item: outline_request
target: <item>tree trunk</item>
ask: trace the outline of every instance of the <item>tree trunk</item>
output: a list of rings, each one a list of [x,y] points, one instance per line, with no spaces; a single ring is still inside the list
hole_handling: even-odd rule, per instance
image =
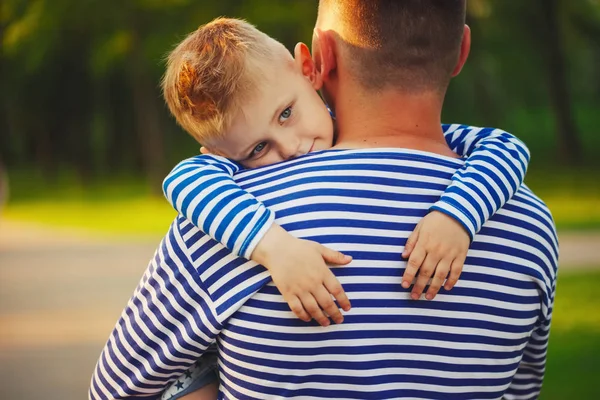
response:
[[[142,158],[144,170],[153,194],[162,195],[162,181],[166,173],[165,168],[166,164],[158,101],[158,94],[156,90],[157,83],[152,80],[146,68],[141,47],[141,41],[135,36],[131,58],[131,68],[130,73],[132,88],[136,129],[139,146],[142,152]]]
[[[561,39],[558,6],[558,0],[539,0],[541,15],[542,35],[540,43],[544,45],[545,56],[548,69],[548,85],[550,97],[556,120],[560,158],[571,165],[581,161],[582,153],[581,143],[572,110],[572,105],[569,93],[566,71],[566,62],[565,51]]]

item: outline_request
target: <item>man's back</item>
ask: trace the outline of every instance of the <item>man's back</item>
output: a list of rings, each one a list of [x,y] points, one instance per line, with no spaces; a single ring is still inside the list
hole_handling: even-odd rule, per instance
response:
[[[222,389],[226,398],[272,398],[277,397],[336,398],[501,398],[521,365],[511,392],[519,393],[519,379],[526,398],[538,390],[543,374],[545,351],[555,284],[557,252],[556,237],[551,217],[544,204],[525,187],[487,223],[474,240],[458,285],[451,292],[443,292],[433,301],[413,301],[401,286],[401,278],[405,264],[400,257],[405,241],[415,225],[446,188],[455,169],[461,165],[460,161],[427,153],[393,150],[383,153],[376,150],[326,152],[279,166],[240,174],[237,178],[239,184],[277,212],[277,221],[287,230],[300,237],[316,241],[354,257],[350,266],[336,268],[335,272],[352,302],[352,310],[345,314],[345,323],[327,328],[301,322],[294,316],[273,284],[266,285],[247,301],[227,322],[219,337]],[[217,293],[227,280],[213,278],[210,293]]]
[[[472,244],[458,285],[449,292],[442,292],[432,301],[412,301],[400,281],[406,263],[399,258],[409,233],[446,188],[461,161],[428,153],[395,149],[385,150],[333,150],[313,154],[286,163],[237,174],[238,183],[276,211],[278,223],[297,236],[313,240],[353,256],[351,265],[333,269],[352,302],[352,310],[345,314],[344,323],[325,328],[302,322],[294,316],[275,287],[262,267],[234,256],[183,218],[176,220],[110,338],[92,385],[92,392],[103,392],[110,386],[138,387],[140,393],[164,386],[164,381],[182,373],[215,338],[219,346],[222,398],[285,398],[362,399],[419,398],[423,399],[534,398],[541,386],[556,277],[557,247],[553,222],[546,206],[525,187],[487,222]]]

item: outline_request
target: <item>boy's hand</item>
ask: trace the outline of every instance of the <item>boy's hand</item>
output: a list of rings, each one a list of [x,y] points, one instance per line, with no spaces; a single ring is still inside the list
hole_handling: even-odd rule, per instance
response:
[[[346,311],[350,311],[350,302],[341,285],[326,263],[341,265],[348,264],[352,258],[314,242],[296,238],[274,223],[251,255],[253,260],[262,264],[269,270],[275,284],[296,316],[307,322],[314,318],[321,326],[328,326],[330,322],[328,316],[336,323],[343,323],[343,317],[338,307],[333,300],[332,296],[336,299],[339,306]]]
[[[419,299],[428,281],[432,278],[425,297],[429,300],[433,299],[446,280],[444,287],[447,291],[453,288],[460,276],[470,243],[470,238],[464,227],[456,220],[442,212],[432,211],[421,220],[407,241],[402,257],[409,259],[402,280],[402,285],[405,289],[410,287],[418,271],[418,276],[410,296],[415,300]]]

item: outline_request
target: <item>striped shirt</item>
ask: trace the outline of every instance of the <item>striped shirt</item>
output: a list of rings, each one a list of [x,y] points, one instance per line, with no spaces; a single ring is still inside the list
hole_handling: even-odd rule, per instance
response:
[[[188,159],[176,166],[163,183],[164,195],[176,210],[192,221],[195,225],[238,255],[249,259],[253,251],[273,222],[275,214],[251,194],[241,189],[231,177],[241,170],[242,166],[223,157],[203,155]],[[529,161],[529,152],[526,146],[514,136],[502,130],[491,128],[481,128],[454,124],[443,126],[444,136],[451,149],[462,156],[468,156],[463,166],[453,175],[451,184],[442,196],[431,208],[448,214],[463,225],[472,239],[484,222],[508,200],[522,183]]]
[[[450,292],[441,291],[433,301],[411,301],[410,292],[400,286],[406,263],[399,257],[409,234],[451,183],[455,172],[465,166],[463,161],[429,153],[400,149],[368,149],[360,150],[329,150],[310,154],[288,162],[235,174],[235,182],[277,214],[276,222],[296,236],[313,240],[354,257],[350,265],[333,270],[352,302],[353,309],[345,314],[345,323],[324,328],[295,318],[263,267],[235,255],[180,216],[173,223],[111,335],[99,359],[90,387],[90,399],[126,398],[130,396],[153,399],[197,360],[211,343],[218,343],[221,399],[266,399],[283,398],[328,399],[524,399],[536,398],[542,383],[555,288],[557,263],[557,240],[552,217],[543,202],[524,186],[484,224],[472,242],[461,278]]]

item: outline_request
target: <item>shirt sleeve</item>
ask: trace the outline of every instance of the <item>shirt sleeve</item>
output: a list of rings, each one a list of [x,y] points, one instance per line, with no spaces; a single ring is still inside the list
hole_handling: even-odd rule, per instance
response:
[[[186,160],[177,165],[163,182],[163,189],[165,196],[174,208],[205,233],[228,248],[237,255],[249,259],[256,246],[273,223],[275,216],[274,212],[268,209],[252,195],[240,188],[233,179],[233,175],[243,167],[226,158],[212,155],[200,155]]]
[[[462,168],[456,171],[452,178],[452,182],[441,197],[430,209],[442,212],[454,218],[462,224],[472,238],[481,229],[482,225],[512,197],[522,184],[530,159],[530,154],[526,145],[514,136],[500,129],[488,128],[482,128],[453,124],[443,126],[445,139],[452,150],[463,157],[467,157]]]
[[[190,368],[214,341],[223,327],[214,303],[195,269],[179,228],[175,223],[157,250],[138,286],[112,332],[99,358],[92,377],[89,393],[89,400],[104,400],[137,398],[158,399],[169,384]]]
[[[525,348],[522,359],[510,385],[502,399],[509,400],[518,400],[537,399],[541,391],[546,365],[552,313],[556,288],[556,280],[554,279],[549,293],[544,296],[548,303],[548,307],[542,311],[542,315]],[[547,291],[541,290],[542,294]]]

